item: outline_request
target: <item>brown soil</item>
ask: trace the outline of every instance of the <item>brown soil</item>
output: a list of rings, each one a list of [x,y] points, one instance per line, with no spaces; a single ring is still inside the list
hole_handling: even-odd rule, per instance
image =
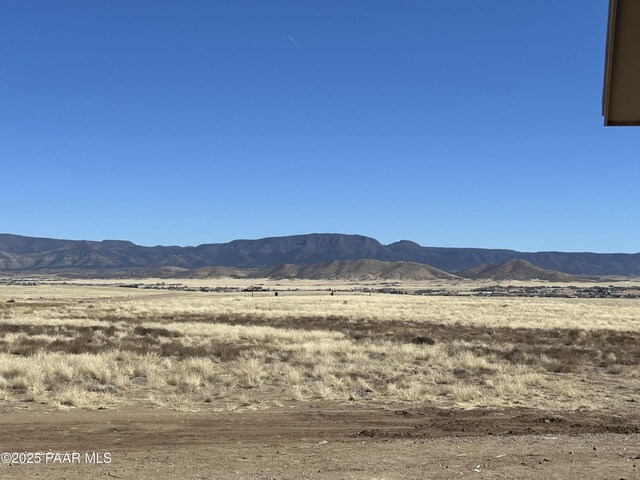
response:
[[[286,479],[387,478],[391,479],[520,478],[640,479],[640,414],[625,417],[589,412],[554,413],[520,409],[459,411],[428,408],[357,408],[325,403],[261,411],[184,413],[136,408],[119,411],[84,411],[62,412],[32,406],[32,412],[22,411],[0,416],[0,451],[108,452],[113,455],[111,464],[76,464],[0,465],[0,478],[82,479],[86,478],[241,479]]]

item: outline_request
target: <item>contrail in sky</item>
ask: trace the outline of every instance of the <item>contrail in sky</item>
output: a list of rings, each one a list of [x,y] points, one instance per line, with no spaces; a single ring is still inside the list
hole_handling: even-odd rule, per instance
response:
[[[288,35],[289,38],[294,45],[301,51],[302,51],[302,49],[299,45],[291,35]]]

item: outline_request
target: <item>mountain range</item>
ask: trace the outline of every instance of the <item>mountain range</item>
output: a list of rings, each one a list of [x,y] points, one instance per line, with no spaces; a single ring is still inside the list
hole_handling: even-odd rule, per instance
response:
[[[513,260],[525,260],[535,267],[573,275],[640,275],[640,254],[570,252],[523,252],[501,249],[427,247],[405,240],[385,245],[372,238],[359,235],[331,234],[313,234],[266,238],[255,240],[235,240],[228,243],[206,244],[193,247],[167,246],[144,247],[128,241],[109,240],[95,241],[63,240],[31,237],[0,233],[0,270],[7,272],[59,271],[150,269],[157,268],[200,269],[210,267],[228,267],[246,269],[295,269],[302,265],[319,265],[344,260],[375,260],[387,262],[404,262],[426,265],[442,271],[454,273],[466,270],[484,264],[493,266]],[[300,274],[311,275],[311,270],[301,270]],[[339,263],[333,267],[339,272]]]

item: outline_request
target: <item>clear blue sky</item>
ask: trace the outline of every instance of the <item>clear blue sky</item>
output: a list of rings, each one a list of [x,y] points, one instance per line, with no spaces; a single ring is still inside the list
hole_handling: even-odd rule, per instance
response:
[[[422,0],[126,1],[2,0],[0,19],[0,232],[77,239],[128,239],[144,245],[167,244],[189,245],[312,232],[360,233],[387,243],[408,238],[428,246],[502,247],[523,250],[640,251],[640,128],[604,129],[600,111],[607,0],[461,1]]]

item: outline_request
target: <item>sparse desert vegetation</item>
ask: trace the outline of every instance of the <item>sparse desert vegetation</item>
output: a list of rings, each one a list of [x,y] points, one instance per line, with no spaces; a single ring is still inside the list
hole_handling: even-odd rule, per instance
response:
[[[631,409],[640,398],[640,300],[515,298],[431,297],[342,293],[331,296],[326,290],[274,293],[206,293],[150,291],[89,286],[4,286],[0,290],[0,397],[5,408],[25,407],[35,403],[68,408],[109,408],[129,404],[144,404],[183,410],[262,408],[308,401],[328,401],[375,405],[406,403],[458,408],[519,406],[556,410],[586,409],[621,412]]]

